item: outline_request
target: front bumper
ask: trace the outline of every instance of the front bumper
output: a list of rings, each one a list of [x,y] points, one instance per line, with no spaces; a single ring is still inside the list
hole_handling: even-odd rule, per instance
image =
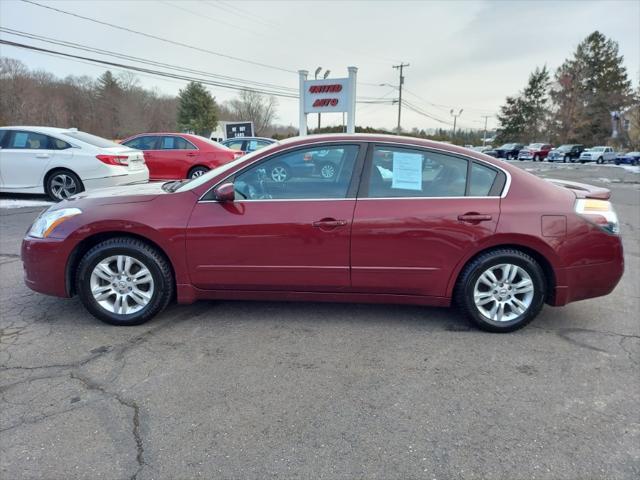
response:
[[[21,256],[23,264],[25,285],[31,289],[40,293],[61,297],[69,297],[66,279],[66,261],[70,254],[68,242],[52,238],[42,239],[26,237],[22,241]]]

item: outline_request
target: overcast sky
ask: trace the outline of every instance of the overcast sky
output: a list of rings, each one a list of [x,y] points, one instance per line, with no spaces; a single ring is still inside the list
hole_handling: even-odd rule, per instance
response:
[[[403,108],[403,128],[449,127],[451,108],[465,109],[457,124],[464,128],[480,128],[483,124],[482,115],[494,115],[506,96],[522,89],[531,70],[545,64],[554,71],[572,52],[580,41],[596,29],[617,41],[635,87],[640,79],[640,1],[392,1],[193,1],[189,0],[147,1],[34,1],[66,11],[182,43],[274,67],[269,68],[155,40],[15,0],[0,0],[0,26],[191,69],[293,88],[297,87],[299,68],[313,72],[319,66],[331,70],[331,76],[346,76],[348,65],[358,66],[358,97],[393,99],[398,91],[382,83],[397,84],[397,72],[391,66],[402,61],[411,64],[405,71],[405,99],[445,124]],[[0,55],[20,59],[31,68],[44,69],[58,75],[99,75],[108,68],[0,45]],[[386,104],[358,104],[356,124],[394,128],[398,107]],[[142,85],[175,95],[186,82],[152,76],[138,76]],[[278,123],[297,125],[297,99],[279,98]],[[1,33],[4,39],[103,59],[107,57]],[[219,102],[232,98],[237,92],[217,87],[208,87]],[[342,114],[323,115],[323,124],[342,124]],[[489,127],[495,125],[495,118],[490,118]],[[315,126],[315,115],[309,122]]]

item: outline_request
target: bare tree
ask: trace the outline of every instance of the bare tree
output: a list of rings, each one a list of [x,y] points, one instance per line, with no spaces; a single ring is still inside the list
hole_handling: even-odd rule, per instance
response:
[[[230,117],[228,120],[245,121],[253,121],[256,135],[262,136],[266,134],[273,122],[277,117],[276,111],[277,105],[277,99],[272,96],[266,96],[254,91],[242,91],[237,98],[227,102],[226,109],[227,107]]]

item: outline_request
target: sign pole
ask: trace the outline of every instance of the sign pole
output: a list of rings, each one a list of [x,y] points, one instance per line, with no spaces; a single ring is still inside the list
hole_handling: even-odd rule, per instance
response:
[[[299,70],[299,132],[299,136],[307,136],[307,116],[305,112],[305,81],[307,80],[308,72],[307,70]]]
[[[348,67],[349,77],[349,99],[347,113],[347,133],[354,134],[355,132],[355,122],[356,100],[356,91],[357,67],[353,66]]]

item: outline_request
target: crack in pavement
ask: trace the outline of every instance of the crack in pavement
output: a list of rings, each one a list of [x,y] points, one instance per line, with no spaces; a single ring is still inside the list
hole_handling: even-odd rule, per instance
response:
[[[554,333],[560,338],[569,343],[580,347],[603,353],[609,353],[607,350],[582,342],[570,336],[575,333],[580,333],[590,335],[602,335],[620,338],[619,345],[621,349],[625,352],[634,363],[638,362],[632,358],[631,353],[623,345],[624,340],[629,339],[640,339],[640,335],[624,334],[615,332],[580,328],[564,328],[554,329],[533,325],[531,325],[530,328],[538,329],[550,333]]]
[[[125,360],[124,355],[133,348],[142,345],[150,338],[162,330],[178,323],[196,318],[209,310],[205,302],[201,306],[192,308],[182,314],[177,315],[140,334],[135,336],[116,346],[104,346],[93,349],[90,355],[81,360],[64,364],[47,365],[30,367],[8,366],[0,368],[0,372],[21,371],[29,371],[29,377],[0,387],[0,394],[4,394],[8,390],[22,384],[37,380],[67,377],[79,381],[87,390],[98,392],[102,395],[115,400],[120,404],[132,410],[132,434],[136,447],[136,458],[137,468],[129,480],[135,480],[143,469],[148,466],[144,456],[145,449],[141,429],[141,408],[134,399],[124,397],[120,394],[109,390],[106,386],[113,382],[119,376],[121,368],[114,377],[110,378],[105,382],[99,382],[80,372],[81,368],[98,359],[111,354],[117,363]],[[34,424],[51,417],[86,407],[87,402],[73,407],[28,419],[21,418],[20,422],[0,430],[0,433],[17,428],[25,424]],[[47,371],[53,370],[53,372],[42,375],[32,376],[30,372]]]

